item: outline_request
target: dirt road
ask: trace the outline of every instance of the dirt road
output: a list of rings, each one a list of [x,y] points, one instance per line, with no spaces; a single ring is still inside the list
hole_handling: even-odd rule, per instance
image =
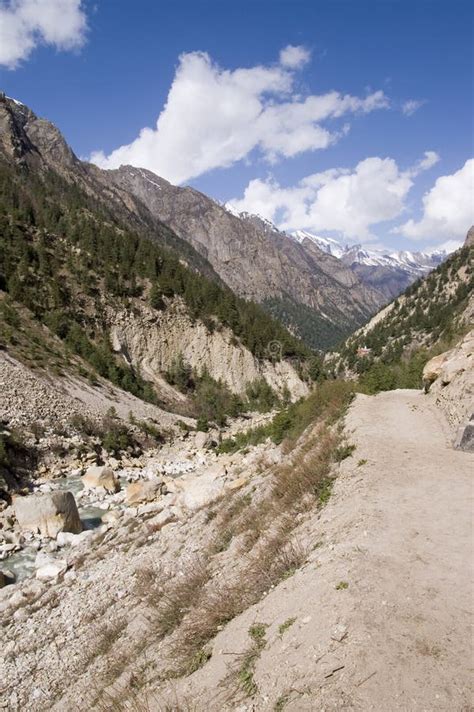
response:
[[[260,603],[229,624],[216,639],[212,661],[180,688],[205,709],[321,711],[336,709],[385,712],[471,711],[470,676],[472,669],[472,485],[474,474],[474,456],[450,449],[450,435],[443,417],[425,396],[413,391],[394,391],[373,397],[359,396],[346,417],[349,438],[356,446],[353,458],[344,462],[330,501],[320,516],[314,517],[302,535],[316,546],[307,564],[290,579],[276,588]],[[225,702],[218,692],[235,659],[249,646],[248,627],[257,621],[267,624],[267,643],[255,667],[255,681],[259,691],[254,700]]]

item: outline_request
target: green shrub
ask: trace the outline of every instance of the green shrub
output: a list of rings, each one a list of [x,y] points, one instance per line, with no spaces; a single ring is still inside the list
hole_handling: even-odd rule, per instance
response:
[[[370,394],[375,394],[381,391],[393,390],[397,384],[397,377],[393,368],[381,362],[375,362],[360,378],[359,383],[365,391]]]
[[[248,384],[246,388],[246,393],[247,401],[246,405],[249,410],[255,410],[259,412],[267,412],[271,410],[279,404],[279,399],[273,390],[263,377]]]

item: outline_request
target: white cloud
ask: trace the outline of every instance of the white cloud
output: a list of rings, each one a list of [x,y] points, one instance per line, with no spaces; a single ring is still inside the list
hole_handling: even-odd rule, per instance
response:
[[[49,44],[61,50],[69,50],[80,46],[84,43],[87,26],[85,14],[81,6],[83,0],[11,0],[0,5],[0,64],[12,69],[16,67],[20,61],[26,59],[38,44]]]
[[[396,229],[395,232],[416,240],[428,238],[463,239],[470,227],[474,222],[474,159],[468,159],[463,167],[453,174],[439,177],[432,188],[423,196],[423,215],[419,221],[411,219]]]
[[[451,253],[455,251],[461,247],[463,243],[463,240],[448,240],[438,245],[422,250],[429,254],[433,252],[443,251],[447,253]]]
[[[181,183],[215,168],[227,167],[247,157],[256,149],[266,161],[273,162],[283,157],[291,157],[306,151],[326,148],[347,131],[347,127],[321,126],[322,122],[339,118],[350,113],[366,113],[389,106],[387,99],[381,90],[361,98],[342,94],[335,91],[322,95],[311,95],[303,98],[294,92],[295,69],[289,67],[289,61],[300,67],[307,52],[304,48],[288,47],[282,51],[284,63],[228,71],[217,66],[206,53],[196,52],[181,55],[174,79],[167,98],[167,103],[159,116],[155,128],[144,128],[132,143],[119,147],[107,156],[101,151],[92,153],[91,160],[104,168],[116,168],[125,163],[147,168],[175,183]]]
[[[425,151],[423,158],[418,161],[409,171],[412,177],[416,177],[420,173],[424,171],[429,169],[439,162],[440,158],[436,152],[432,151]]]
[[[310,51],[306,48],[302,46],[297,46],[289,45],[280,51],[280,65],[293,69],[303,66],[309,62],[311,55]]]
[[[405,101],[402,105],[402,111],[407,117],[412,115],[425,104],[425,100],[412,100],[414,99]]]
[[[417,175],[432,166],[438,159],[436,152],[426,152],[423,158],[407,170],[401,171],[394,159],[389,158],[369,157],[357,164],[354,169],[338,168],[310,175],[303,179],[295,187],[283,188],[273,180],[252,180],[248,185],[241,200],[229,201],[233,211],[256,213],[274,222],[283,230],[306,229],[316,231],[336,231],[347,239],[368,240],[372,239],[371,226],[397,217],[405,210],[405,199]]]

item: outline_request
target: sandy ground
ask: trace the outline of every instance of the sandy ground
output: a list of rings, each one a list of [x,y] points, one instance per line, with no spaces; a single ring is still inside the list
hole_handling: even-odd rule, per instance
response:
[[[329,504],[304,532],[305,539],[316,546],[305,567],[268,594],[266,598],[230,623],[217,637],[211,662],[176,688],[177,697],[192,700],[198,710],[330,710],[337,709],[386,712],[472,711],[470,679],[473,660],[472,636],[473,548],[471,511],[474,456],[450,449],[450,433],[443,416],[424,395],[414,391],[395,391],[372,397],[358,396],[346,419],[350,441],[357,446],[353,457],[344,462]],[[267,624],[266,643],[254,669],[258,693],[252,700],[229,694],[243,652],[251,646],[247,630],[255,621]],[[294,617],[295,621],[281,634],[279,627]]]

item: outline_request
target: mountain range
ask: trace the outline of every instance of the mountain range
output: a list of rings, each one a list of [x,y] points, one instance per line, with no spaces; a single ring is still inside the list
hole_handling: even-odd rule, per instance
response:
[[[417,252],[409,251],[371,250],[358,244],[354,245],[343,244],[334,239],[316,235],[308,231],[300,230],[291,234],[300,244],[308,246],[311,242],[320,249],[338,259],[355,273],[361,282],[375,289],[383,295],[387,301],[395,298],[415,280],[425,275],[442,263],[449,256],[446,251]]]
[[[95,173],[105,184],[132,196],[146,206],[154,217],[171,228],[178,237],[187,242],[210,263],[219,277],[239,296],[257,302],[314,348],[325,348],[336,343],[346,334],[362,323],[381,306],[385,299],[378,291],[366,285],[341,261],[313,245],[302,245],[257,216],[244,214],[237,216],[209,197],[191,187],[177,187],[147,170],[128,166],[122,166],[116,170],[104,171],[94,168]]]
[[[81,190],[99,207],[111,213],[125,225],[179,255],[184,264],[216,283],[227,286],[238,297],[260,304],[264,310],[314,349],[325,350],[332,347],[363,324],[386,303],[419,276],[426,273],[443,259],[443,254],[401,253],[382,254],[369,252],[359,247],[344,247],[333,241],[302,232],[289,236],[258,216],[243,214],[238,216],[211,198],[190,187],[177,187],[147,170],[125,165],[115,170],[104,170],[77,158],[57,128],[47,120],[38,117],[21,102],[3,96],[0,106],[0,149],[7,161],[51,183],[57,175],[69,185]]]

